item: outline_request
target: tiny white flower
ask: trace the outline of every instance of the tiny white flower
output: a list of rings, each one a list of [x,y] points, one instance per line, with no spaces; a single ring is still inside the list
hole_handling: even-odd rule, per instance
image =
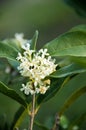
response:
[[[25,94],[28,95],[29,95],[30,92],[29,91],[28,87],[23,84],[22,83],[22,88],[19,90],[24,91]]]
[[[34,81],[34,86],[36,87],[38,83],[36,82],[38,81]]]
[[[35,90],[37,94],[40,93],[40,88],[35,87],[37,88]]]
[[[44,87],[45,86],[40,86],[40,92],[41,94],[45,94],[47,90],[49,87],[50,86]]]

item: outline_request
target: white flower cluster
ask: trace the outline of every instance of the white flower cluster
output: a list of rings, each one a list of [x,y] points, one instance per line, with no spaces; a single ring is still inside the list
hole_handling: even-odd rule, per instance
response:
[[[48,89],[50,86],[50,81],[48,78],[46,81],[45,77],[49,75],[56,70],[56,66],[57,66],[55,63],[55,59],[52,59],[48,52],[47,53],[47,49],[40,49],[37,53],[35,50],[31,50],[30,48],[30,44],[28,42],[27,44],[23,44],[22,47],[24,51],[23,54],[19,53],[18,54],[17,60],[21,61],[20,62],[20,67],[19,65],[18,70],[20,70],[21,75],[25,77],[29,77],[29,81],[28,81],[25,86],[25,84],[22,84],[22,86],[21,91],[25,91],[23,92],[27,95],[31,94],[32,95],[36,93],[45,94],[45,93]]]

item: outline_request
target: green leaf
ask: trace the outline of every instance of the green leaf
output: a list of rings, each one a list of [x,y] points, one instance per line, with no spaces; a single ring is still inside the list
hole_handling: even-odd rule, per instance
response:
[[[70,32],[79,31],[86,32],[86,24],[84,24],[76,26],[69,30]]]
[[[9,64],[14,68],[15,68],[16,70],[20,63],[18,62],[20,61],[14,60],[16,61],[8,59]]]
[[[0,43],[0,57],[2,57],[13,60],[16,60],[17,54],[18,56],[18,51],[10,46],[5,44],[1,42]]]
[[[0,115],[0,130],[4,130],[5,129],[6,121],[6,116],[7,115],[4,114]]]
[[[23,98],[21,97],[20,96],[20,95],[16,93],[17,92],[12,89],[8,87],[4,84],[1,82],[0,83],[0,92],[5,95],[11,98],[19,103],[24,107],[27,108],[27,104]]]
[[[6,39],[2,41],[4,44],[9,46],[13,48],[18,51],[21,51],[21,47],[19,42],[15,39]]]
[[[78,117],[78,118],[73,121],[70,125],[68,129],[69,130],[73,130],[73,128],[75,125],[79,126],[80,129],[80,127],[86,120],[86,112],[84,113],[79,116]]]
[[[19,43],[17,43],[17,41],[13,39],[7,39],[3,41],[2,40],[3,45],[7,47],[8,46],[11,50],[11,48],[17,52],[15,56],[15,60],[8,58],[8,61],[11,65],[12,66],[15,68],[17,68],[18,64],[19,66],[19,61],[16,60],[17,54],[18,56],[18,50],[20,53],[21,49],[19,45]],[[15,54],[14,51],[13,53]],[[11,54],[10,52],[9,55]],[[7,58],[6,56],[5,58]]]
[[[70,58],[72,62],[76,63],[84,67],[86,67],[86,57],[72,57]]]
[[[29,112],[29,108],[32,104],[31,105],[32,97],[32,96],[28,97],[27,97],[25,101],[28,103],[27,109],[25,109],[25,108],[21,106],[15,114],[12,124],[11,129],[14,129],[20,127],[20,126],[24,119],[28,114]]]
[[[72,102],[73,104],[75,100],[81,96],[86,93],[86,85],[85,87],[77,89],[65,102],[61,109],[60,108],[59,115],[61,116],[72,104]]]
[[[64,56],[69,56],[82,57],[86,57],[86,33],[83,31],[84,32],[80,31],[75,31],[73,32],[69,32],[62,35],[50,42],[45,45],[44,48],[47,48],[50,55],[53,56],[61,56],[59,57]]]
[[[75,74],[86,72],[86,68],[83,67],[77,64],[73,64],[75,63],[71,64],[67,66],[63,67],[60,69],[51,74],[50,77],[56,78],[60,78],[68,76]]]
[[[68,77],[65,79],[69,78],[67,82],[62,86],[56,95],[56,99],[58,110],[59,112],[62,107],[64,103],[71,95],[73,93],[80,88],[83,88],[81,87],[86,86],[86,71],[85,73],[81,73],[77,75],[70,77]],[[76,102],[69,108],[67,112],[71,110],[73,113],[78,115],[80,110],[83,109],[84,112],[85,106],[84,100],[85,96],[85,95],[82,96],[77,100],[78,103],[76,105]],[[79,109],[77,111],[77,107],[78,105]],[[82,105],[80,105],[80,103],[81,101]],[[84,98],[82,97],[84,96]],[[80,102],[79,101],[80,99]]]
[[[37,29],[31,41],[31,44],[30,49],[35,50],[36,49],[36,45],[38,37],[38,32]]]
[[[21,106],[15,114],[11,127],[11,129],[15,130],[13,129],[18,128],[19,128],[19,127],[21,123],[24,119],[27,114],[27,109],[25,109],[25,108]]]

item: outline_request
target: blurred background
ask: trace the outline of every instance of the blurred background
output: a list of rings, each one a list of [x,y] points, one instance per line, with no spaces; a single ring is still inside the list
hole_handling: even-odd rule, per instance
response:
[[[30,39],[31,39],[36,29],[37,30],[39,31],[38,48],[41,48],[43,45],[44,44],[55,38],[61,34],[67,31],[73,27],[80,24],[86,24],[86,20],[85,18],[78,15],[76,13],[72,8],[64,3],[64,0],[0,0],[0,38],[1,40],[5,38],[10,38],[14,37],[14,34],[17,33],[23,33],[25,34],[25,38]],[[46,103],[42,105],[42,106],[38,114],[37,119],[47,125],[51,121],[53,117],[53,120],[56,113],[59,109],[61,105],[64,101],[64,97],[67,97],[67,93],[71,94],[70,93],[68,89],[67,87],[64,91],[65,91],[65,94],[61,93],[60,95],[57,95],[52,99]],[[8,123],[12,119],[14,114],[18,108],[19,106],[19,104],[9,98],[5,96],[0,93],[0,109],[1,119],[3,123],[3,118],[7,115]],[[80,81],[79,77],[77,77],[77,81],[74,80],[71,84],[71,82],[69,83],[71,86],[75,84],[76,87],[77,82],[81,82]],[[77,104],[76,107],[72,108],[72,112],[71,109],[70,111],[71,116],[73,111],[75,114],[77,110]],[[0,67],[3,69],[7,66],[3,66],[3,62],[2,62]],[[0,73],[4,74],[3,73],[0,69]],[[59,102],[60,96],[61,97],[62,97],[60,101]],[[76,102],[79,104],[80,100]],[[78,114],[80,111],[80,109],[78,109]],[[0,77],[1,80],[2,77]],[[59,105],[58,103],[58,102],[60,103]],[[1,114],[4,113],[4,115]],[[1,120],[0,122],[1,124]]]
[[[14,37],[15,32],[20,33],[24,33],[26,38],[30,39],[33,35],[36,29],[37,31],[38,29],[39,33],[38,47],[41,47],[41,45],[53,39],[64,32],[69,30],[72,27],[79,24],[84,24],[86,23],[86,19],[83,17],[78,16],[73,9],[64,2],[64,0],[34,0],[0,0],[0,39],[3,39],[4,37],[8,38],[10,37]]]

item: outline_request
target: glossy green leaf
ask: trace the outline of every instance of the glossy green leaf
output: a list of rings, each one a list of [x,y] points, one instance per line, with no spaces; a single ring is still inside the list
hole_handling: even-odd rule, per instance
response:
[[[1,82],[0,83],[0,92],[5,95],[11,98],[19,103],[24,107],[27,108],[27,104],[23,98],[21,97],[20,96],[20,95],[15,92],[17,91],[12,90],[14,89],[9,88],[4,84]]]
[[[6,39],[2,41],[3,43],[4,44],[9,46],[13,48],[18,51],[21,51],[21,47],[19,42],[14,38],[15,39]]]
[[[61,116],[72,104],[72,102],[73,104],[75,100],[81,96],[86,93],[86,85],[85,87],[77,89],[65,102],[61,109],[60,108],[59,115]]]
[[[36,31],[32,39],[31,40],[31,44],[30,48],[33,50],[37,49],[36,48],[36,45],[38,37],[38,31]]]
[[[62,35],[50,42],[45,45],[44,48],[47,48],[49,53],[50,53],[51,56],[69,56],[82,57],[86,57],[86,33],[83,31],[84,32],[80,31],[75,31],[73,32],[69,32]]]
[[[67,66],[63,67],[60,69],[51,74],[50,77],[57,78],[61,78],[67,76],[69,76],[75,74],[86,72],[86,68],[83,67],[77,64],[73,64],[75,63],[71,64]]]
[[[79,31],[86,32],[86,24],[81,24],[83,25],[78,25],[69,30],[70,32]]]
[[[0,57],[2,57],[13,60],[16,60],[17,54],[18,56],[18,51],[10,46],[5,44],[1,42],[0,43]]]
[[[11,65],[12,66],[15,68],[17,68],[18,64],[19,66],[19,61],[16,60],[16,58],[18,54],[18,52],[21,52],[21,47],[20,47],[18,42],[16,40],[12,39],[7,39],[3,41],[2,40],[3,45],[10,48],[8,49],[12,49],[11,48],[15,50],[17,52],[15,56],[15,59],[14,60],[10,58],[8,58],[8,61]],[[5,52],[5,47],[4,50]],[[13,53],[15,54],[14,51]],[[9,55],[11,54],[10,52]],[[6,56],[5,58],[7,58]],[[0,49],[0,51],[1,51],[1,50]]]

